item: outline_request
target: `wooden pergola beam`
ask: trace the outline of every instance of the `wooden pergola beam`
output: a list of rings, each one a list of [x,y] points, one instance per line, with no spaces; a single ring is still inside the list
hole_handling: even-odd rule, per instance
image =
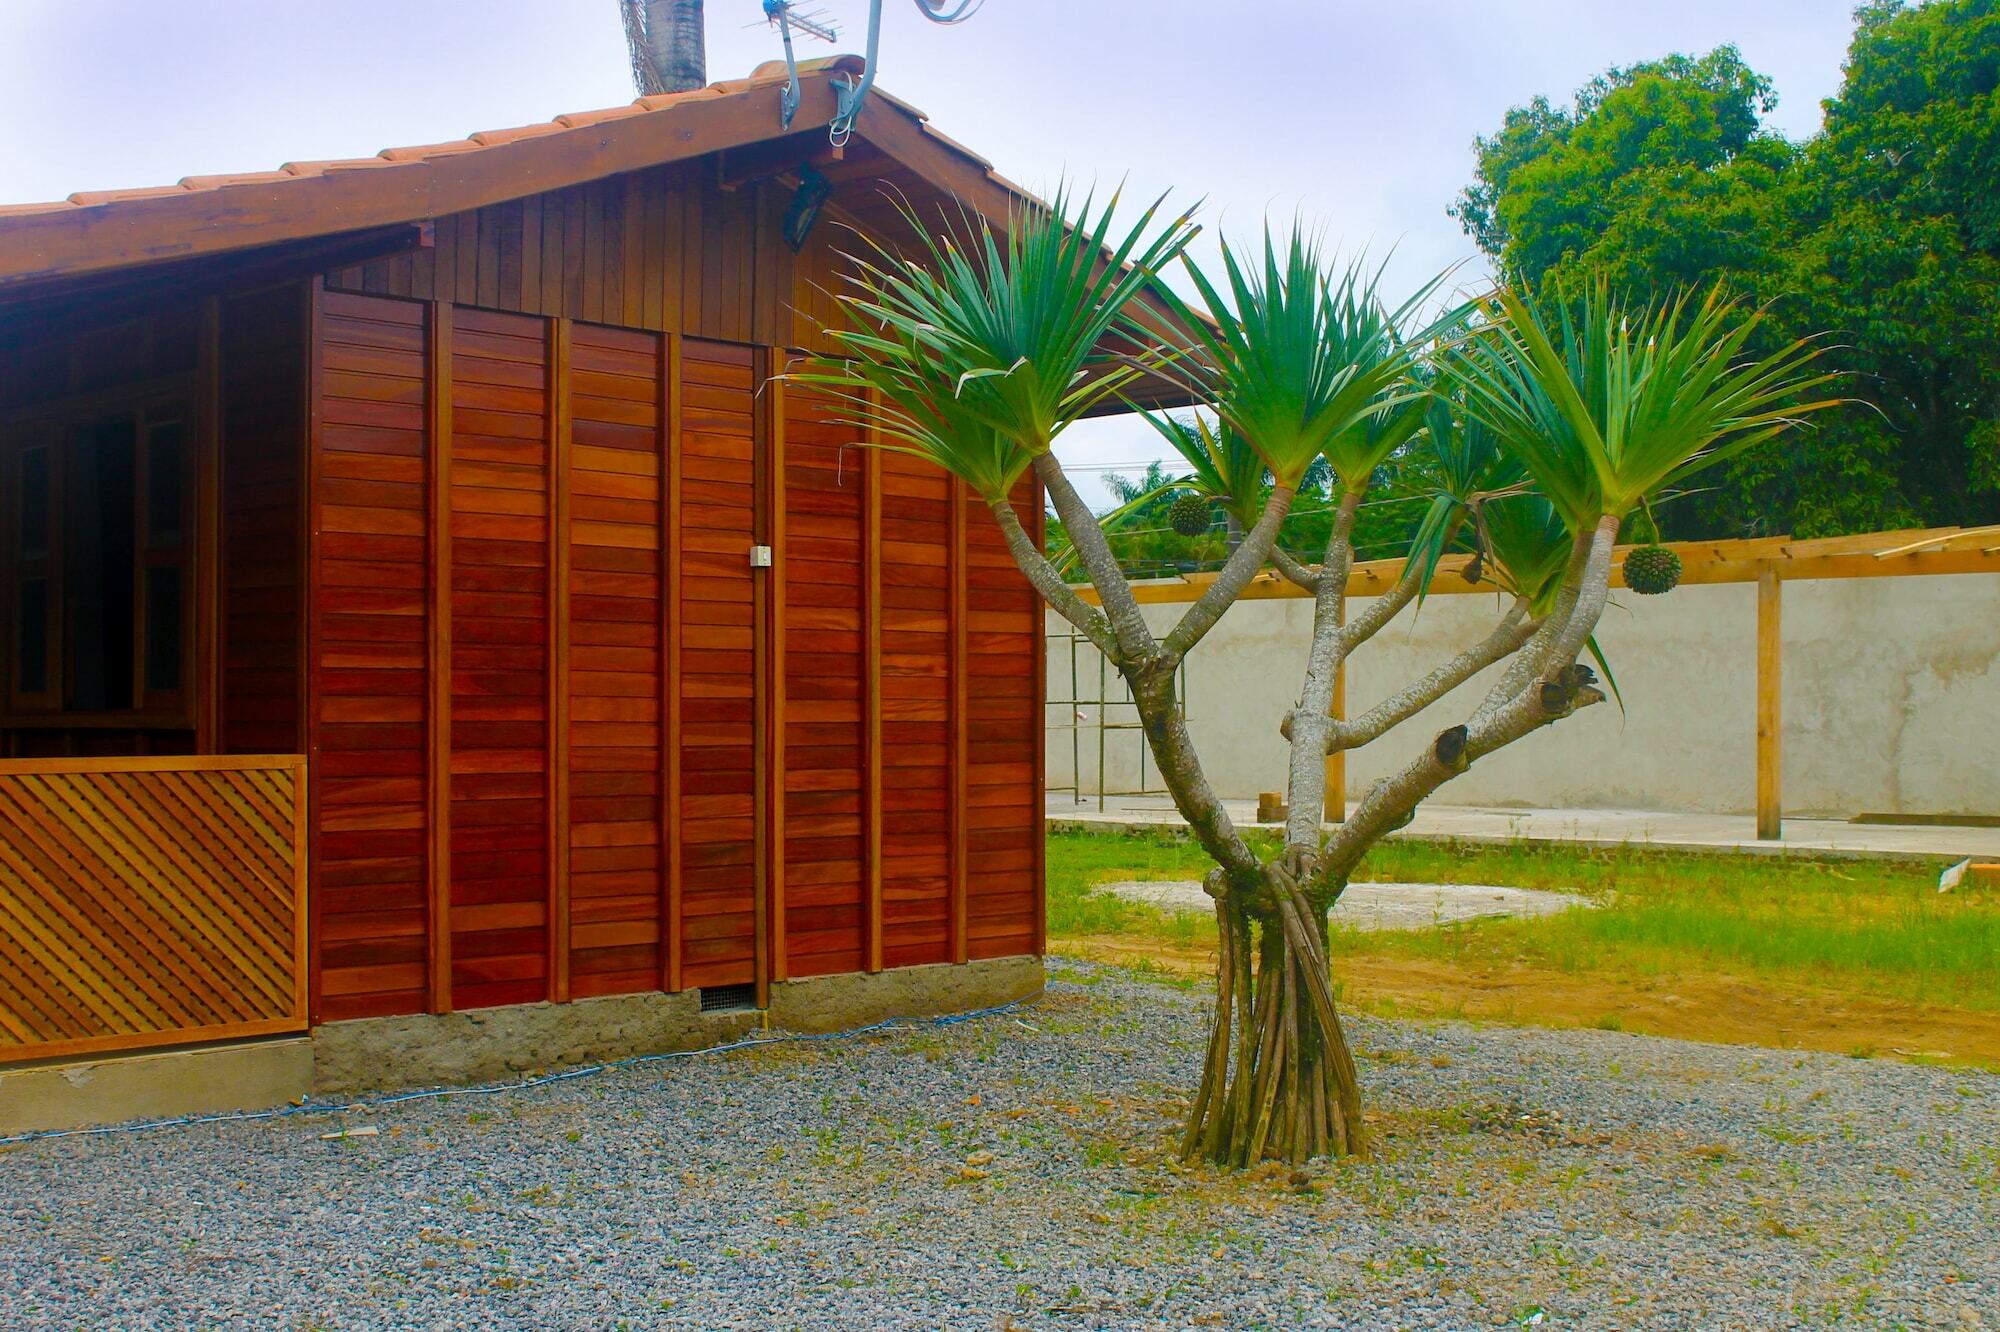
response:
[[[1925,576],[2000,572],[2000,529],[1984,527],[1904,530],[1798,541],[1787,537],[1670,544],[1683,560],[1681,583],[1695,585],[1754,583],[1757,589],[1756,764],[1756,825],[1759,840],[1782,838],[1782,583],[1790,580]],[[1196,573],[1177,579],[1134,584],[1134,597],[1141,604],[1192,603],[1214,581],[1214,573]],[[1380,560],[1354,565],[1346,589],[1346,596],[1379,596],[1394,588],[1403,573],[1403,560]],[[1469,584],[1462,575],[1470,556],[1459,554],[1442,559],[1428,595],[1493,594],[1497,589],[1491,579]],[[1333,754],[1326,761],[1325,820],[1332,822],[1344,817],[1345,755]],[[1246,600],[1304,597],[1306,590],[1268,570],[1255,578],[1241,596]],[[1615,552],[1611,586],[1623,587],[1623,560],[1633,546]],[[1344,714],[1344,669],[1337,681],[1332,710],[1337,718]],[[1094,605],[1098,599],[1093,588],[1077,587],[1080,597]]]
[[[1759,582],[1768,567],[1778,580],[1901,577],[2000,572],[2000,547],[1986,530],[1949,528],[1890,532],[1801,541],[1785,538],[1669,543],[1683,561],[1682,584],[1699,585]],[[1133,592],[1140,604],[1195,602],[1216,576],[1204,571],[1175,579],[1135,583]],[[1354,566],[1346,588],[1348,596],[1373,597],[1387,592],[1401,579],[1402,559],[1368,561]],[[1494,594],[1496,585],[1488,578],[1474,585],[1462,577],[1470,556],[1456,553],[1442,559],[1427,595]],[[1302,597],[1308,593],[1269,570],[1257,577],[1242,594],[1245,600]],[[1623,560],[1633,547],[1625,546],[1615,552],[1611,586],[1623,587]],[[1088,602],[1097,601],[1093,589],[1078,587],[1079,594]]]

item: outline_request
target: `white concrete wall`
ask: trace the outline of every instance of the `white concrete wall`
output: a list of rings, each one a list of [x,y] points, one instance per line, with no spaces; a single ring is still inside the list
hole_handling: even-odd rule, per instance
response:
[[[1962,575],[1787,582],[1783,588],[1783,788],[1787,814],[1847,817],[1858,812],[2000,814],[2000,576]],[[1591,709],[1480,762],[1434,797],[1447,804],[1743,813],[1754,808],[1755,587],[1687,586],[1655,599],[1617,591],[1598,635],[1623,691],[1625,712],[1612,703]],[[1310,626],[1310,602],[1288,598],[1239,603],[1191,655],[1188,666],[1189,722],[1212,780],[1226,798],[1283,789],[1286,758],[1277,723],[1296,695]],[[1348,715],[1352,717],[1482,634],[1501,610],[1497,598],[1475,595],[1438,596],[1386,629],[1349,664]],[[1487,687],[1483,676],[1348,760],[1350,799],[1464,715]],[[1131,731],[1111,735],[1105,766],[1112,790],[1134,789],[1140,738]],[[1048,771],[1052,788],[1071,782],[1070,737],[1051,728]],[[1069,690],[1068,650],[1059,640],[1051,643],[1049,696],[1062,699]],[[1096,736],[1084,732],[1083,782],[1096,789]],[[1087,644],[1078,653],[1085,695],[1095,695],[1096,662]],[[1182,606],[1148,607],[1155,626],[1170,625]],[[1069,710],[1052,704],[1052,724]],[[1051,633],[1068,628],[1051,614]]]

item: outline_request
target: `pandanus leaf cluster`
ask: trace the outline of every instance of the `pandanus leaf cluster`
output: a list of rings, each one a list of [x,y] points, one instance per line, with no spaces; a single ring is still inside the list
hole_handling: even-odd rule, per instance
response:
[[[1362,491],[1375,470],[1422,424],[1422,404],[1411,378],[1435,330],[1410,333],[1406,326],[1435,283],[1391,311],[1378,296],[1380,269],[1370,270],[1357,260],[1335,268],[1307,232],[1296,227],[1283,242],[1267,230],[1260,251],[1248,259],[1226,242],[1221,244],[1222,280],[1214,281],[1197,264],[1186,267],[1206,309],[1184,319],[1197,344],[1170,367],[1194,395],[1209,402],[1222,421],[1258,456],[1280,486],[1295,487],[1316,459],[1324,456],[1347,493]]]
[[[1124,233],[1113,235],[1118,196],[1098,208],[1089,196],[1075,203],[1061,192],[1050,207],[1024,207],[1004,232],[967,213],[922,218],[908,203],[898,203],[918,245],[906,254],[864,234],[838,296],[849,320],[824,330],[832,350],[792,375],[845,401],[851,420],[877,432],[881,445],[929,458],[989,500],[1007,494],[1025,469],[1074,421],[1103,407],[1145,372],[1157,335],[1136,319],[1136,299],[1185,248],[1197,231],[1187,214],[1159,222],[1164,200],[1155,200]]]
[[[1503,288],[1491,301],[1489,322],[1446,358],[1445,373],[1461,388],[1464,411],[1492,432],[1574,531],[1587,530],[1603,517],[1622,518],[1645,499],[1780,433],[1808,413],[1834,405],[1832,399],[1802,400],[1834,377],[1813,367],[1821,347],[1803,339],[1761,356],[1749,350],[1763,312],[1743,310],[1718,286],[1699,298],[1689,292],[1641,306],[1626,302],[1601,280],[1590,287],[1577,307],[1548,311],[1531,298]]]

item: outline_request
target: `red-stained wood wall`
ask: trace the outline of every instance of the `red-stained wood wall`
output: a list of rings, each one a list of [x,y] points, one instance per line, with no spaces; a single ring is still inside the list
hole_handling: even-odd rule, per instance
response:
[[[775,235],[783,197],[762,185],[724,192],[662,169],[443,220],[435,250],[329,275],[310,292],[310,563],[305,700],[313,768],[314,1017],[319,1020],[735,985],[1037,952],[1041,945],[1041,616],[983,504],[932,466],[859,444],[816,396],[779,378],[835,263],[825,234],[795,258]],[[1040,497],[1024,482],[1017,507],[1038,521]],[[772,547],[772,567],[752,568],[752,546]]]

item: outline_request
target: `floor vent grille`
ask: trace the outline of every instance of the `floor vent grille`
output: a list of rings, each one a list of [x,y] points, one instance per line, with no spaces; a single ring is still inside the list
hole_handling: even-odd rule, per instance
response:
[[[702,987],[699,991],[699,1005],[702,1012],[728,1012],[752,1010],[756,1009],[756,988],[753,982],[741,984]]]

